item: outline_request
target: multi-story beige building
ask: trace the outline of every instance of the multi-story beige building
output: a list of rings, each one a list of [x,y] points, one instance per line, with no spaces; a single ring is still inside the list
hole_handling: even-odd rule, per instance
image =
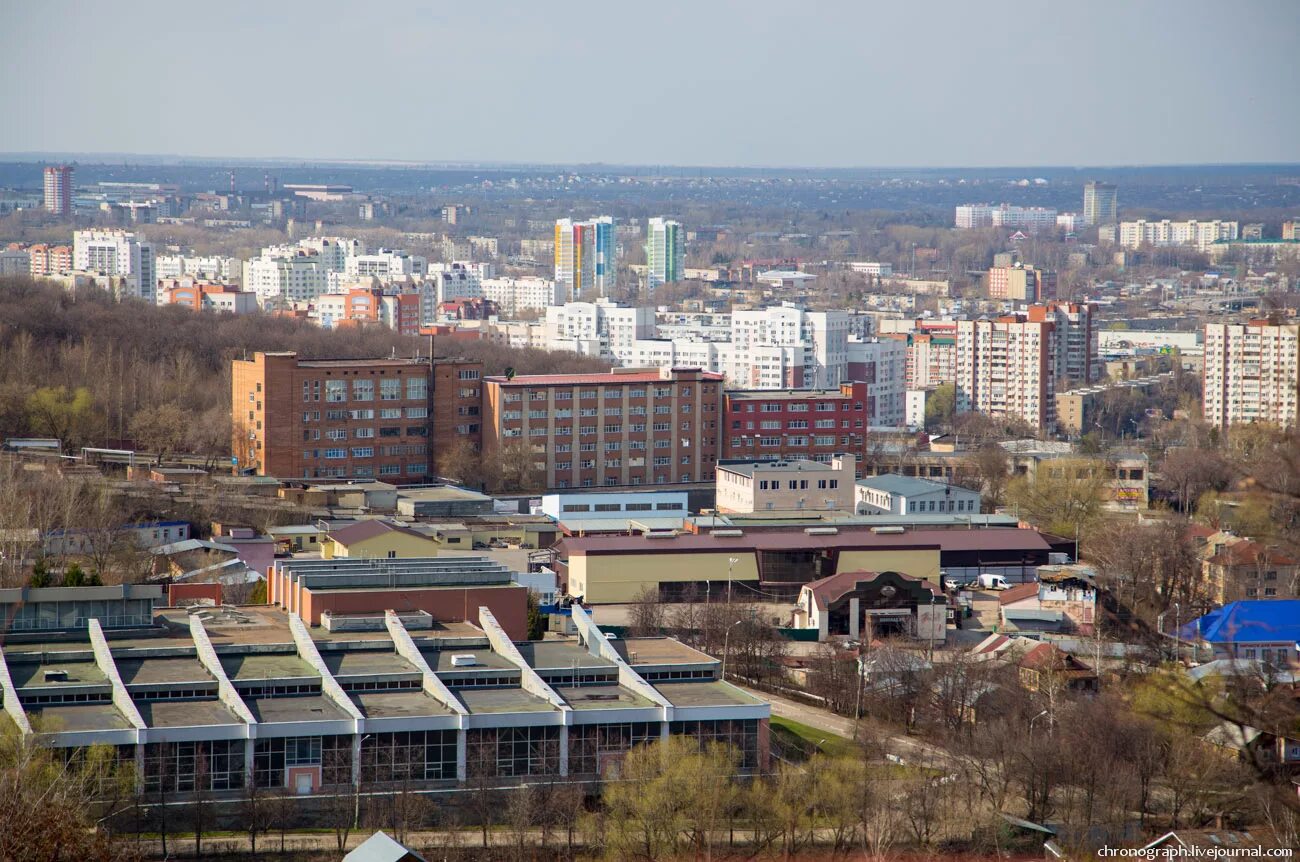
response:
[[[1055,420],[1055,328],[1053,322],[1026,320],[1016,315],[989,320],[957,321],[956,411],[961,412],[977,411],[992,416],[1022,419],[1036,428],[1050,428]]]
[[[541,482],[550,489],[705,482],[713,480],[721,436],[723,375],[694,368],[665,368],[654,371],[630,370],[598,374],[502,376],[484,378],[483,450],[487,458],[499,457],[502,450],[514,443],[526,443]]]
[[[823,510],[852,512],[854,507],[855,475],[855,457],[850,454],[834,455],[829,463],[808,460],[731,462],[717,465],[716,504],[720,513],[740,513]]]
[[[1037,302],[1053,299],[1056,293],[1056,272],[1023,265],[991,266],[986,275],[987,296],[991,299]]]
[[[1272,324],[1265,320],[1253,320],[1243,324],[1207,324],[1205,328],[1203,414],[1206,422],[1220,428],[1263,420],[1284,427],[1297,427],[1300,398],[1300,324]]]
[[[1214,243],[1223,240],[1234,240],[1238,239],[1239,223],[1234,221],[1192,221],[1174,222],[1167,219],[1160,221],[1139,220],[1119,223],[1118,242],[1122,247],[1135,249],[1148,246],[1192,245],[1204,251]]]

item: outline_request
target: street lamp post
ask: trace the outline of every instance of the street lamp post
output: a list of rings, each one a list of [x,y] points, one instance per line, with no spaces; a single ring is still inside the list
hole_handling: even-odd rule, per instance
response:
[[[1036,722],[1040,718],[1048,714],[1048,710],[1044,709],[1039,713],[1031,718],[1029,724],[1029,732],[1032,736],[1035,721]]]
[[[725,683],[726,677],[726,668],[729,644],[729,638],[731,629],[740,624],[744,620],[736,620],[727,627],[724,636],[724,646],[721,667],[721,678]]]

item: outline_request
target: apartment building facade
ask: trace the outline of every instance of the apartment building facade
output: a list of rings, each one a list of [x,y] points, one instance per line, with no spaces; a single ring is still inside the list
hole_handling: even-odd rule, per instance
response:
[[[961,412],[977,411],[993,416],[1022,419],[1037,429],[1050,428],[1054,423],[1055,403],[1054,399],[1055,359],[1054,324],[1046,321],[1030,321],[1017,316],[1008,316],[991,320],[957,321],[956,411]]]
[[[1273,324],[1265,320],[1253,320],[1242,324],[1207,324],[1205,328],[1203,413],[1206,422],[1222,429],[1238,424],[1263,421],[1289,428],[1299,425],[1297,409],[1300,402],[1300,324]]]
[[[1083,200],[1083,224],[1089,226],[1113,223],[1117,221],[1118,210],[1117,199],[1117,187],[1113,184],[1091,181],[1085,184]]]
[[[667,368],[656,371],[616,370],[605,374],[498,376],[483,378],[483,450],[487,459],[496,456],[506,447],[519,443],[527,445],[547,489],[702,482],[712,481],[720,449],[723,393],[723,376],[695,368]]]
[[[723,457],[729,460],[784,461],[804,459],[828,464],[839,453],[855,454],[859,471],[866,456],[868,434],[871,418],[868,408],[868,384],[864,382],[842,383],[838,389],[813,390],[729,390],[724,393],[722,446]]]
[[[1038,302],[1054,298],[1056,293],[1056,273],[1026,265],[994,266],[989,269],[986,276],[986,286],[987,294],[990,299]]]
[[[126,293],[150,303],[156,302],[157,276],[153,245],[137,238],[134,233],[118,230],[80,230],[74,232],[73,267],[77,270],[124,278]]]
[[[1203,251],[1208,249],[1214,242],[1238,240],[1239,223],[1234,221],[1192,221],[1174,222],[1167,219],[1159,221],[1139,220],[1119,223],[1118,242],[1122,247],[1135,249],[1148,246],[1192,245]]]
[[[232,448],[238,469],[279,478],[371,478],[396,484],[428,481],[436,451],[462,437],[476,443],[475,432],[468,428],[460,435],[456,423],[439,424],[431,414],[434,382],[451,378],[444,368],[454,368],[456,380],[462,372],[476,382],[481,376],[481,363],[452,360],[433,361],[414,359],[306,360],[293,353],[258,353],[250,359],[232,360]],[[439,394],[439,404],[461,405],[459,393]],[[444,422],[453,416],[440,414]]]
[[[575,300],[592,291],[603,297],[613,286],[616,272],[616,244],[614,219],[608,215],[585,221],[576,221],[572,219],[558,219],[555,224],[554,245],[555,281],[562,285],[566,299]]]
[[[652,289],[661,285],[678,281],[684,277],[685,263],[685,231],[679,222],[658,217],[648,219],[647,230],[646,252],[647,272],[647,286]]]
[[[69,216],[73,214],[72,196],[74,167],[66,165],[45,166],[43,173],[43,204],[46,211],[56,215]]]

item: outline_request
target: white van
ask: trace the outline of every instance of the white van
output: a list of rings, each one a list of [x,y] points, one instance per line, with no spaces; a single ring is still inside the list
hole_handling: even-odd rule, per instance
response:
[[[978,584],[981,589],[996,591],[1008,590],[1011,587],[1003,576],[991,574],[981,574],[978,580]]]

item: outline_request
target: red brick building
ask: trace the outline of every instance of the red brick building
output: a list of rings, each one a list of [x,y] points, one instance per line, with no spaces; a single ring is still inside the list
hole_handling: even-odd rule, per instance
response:
[[[393,359],[301,360],[293,353],[258,353],[250,359],[232,361],[232,449],[238,469],[281,478],[371,478],[394,483],[424,482],[433,474],[433,460],[441,446],[450,446],[458,434],[458,423],[438,422],[429,407],[438,402],[434,389],[435,379],[449,380],[463,371],[481,377],[481,364],[451,360],[428,360]],[[467,429],[463,436],[477,444],[477,436]],[[446,400],[458,404],[463,400],[453,393]]]
[[[862,476],[867,445],[868,409],[868,383],[855,381],[831,390],[729,390],[724,395],[723,457],[730,459],[775,460],[804,459],[828,462],[836,452],[856,455],[858,477]]]
[[[491,458],[513,443],[527,444],[548,488],[568,488],[661,484],[712,481],[719,451],[723,375],[694,368],[663,369],[656,371],[632,370],[595,374],[488,377],[483,379],[483,452]]]

